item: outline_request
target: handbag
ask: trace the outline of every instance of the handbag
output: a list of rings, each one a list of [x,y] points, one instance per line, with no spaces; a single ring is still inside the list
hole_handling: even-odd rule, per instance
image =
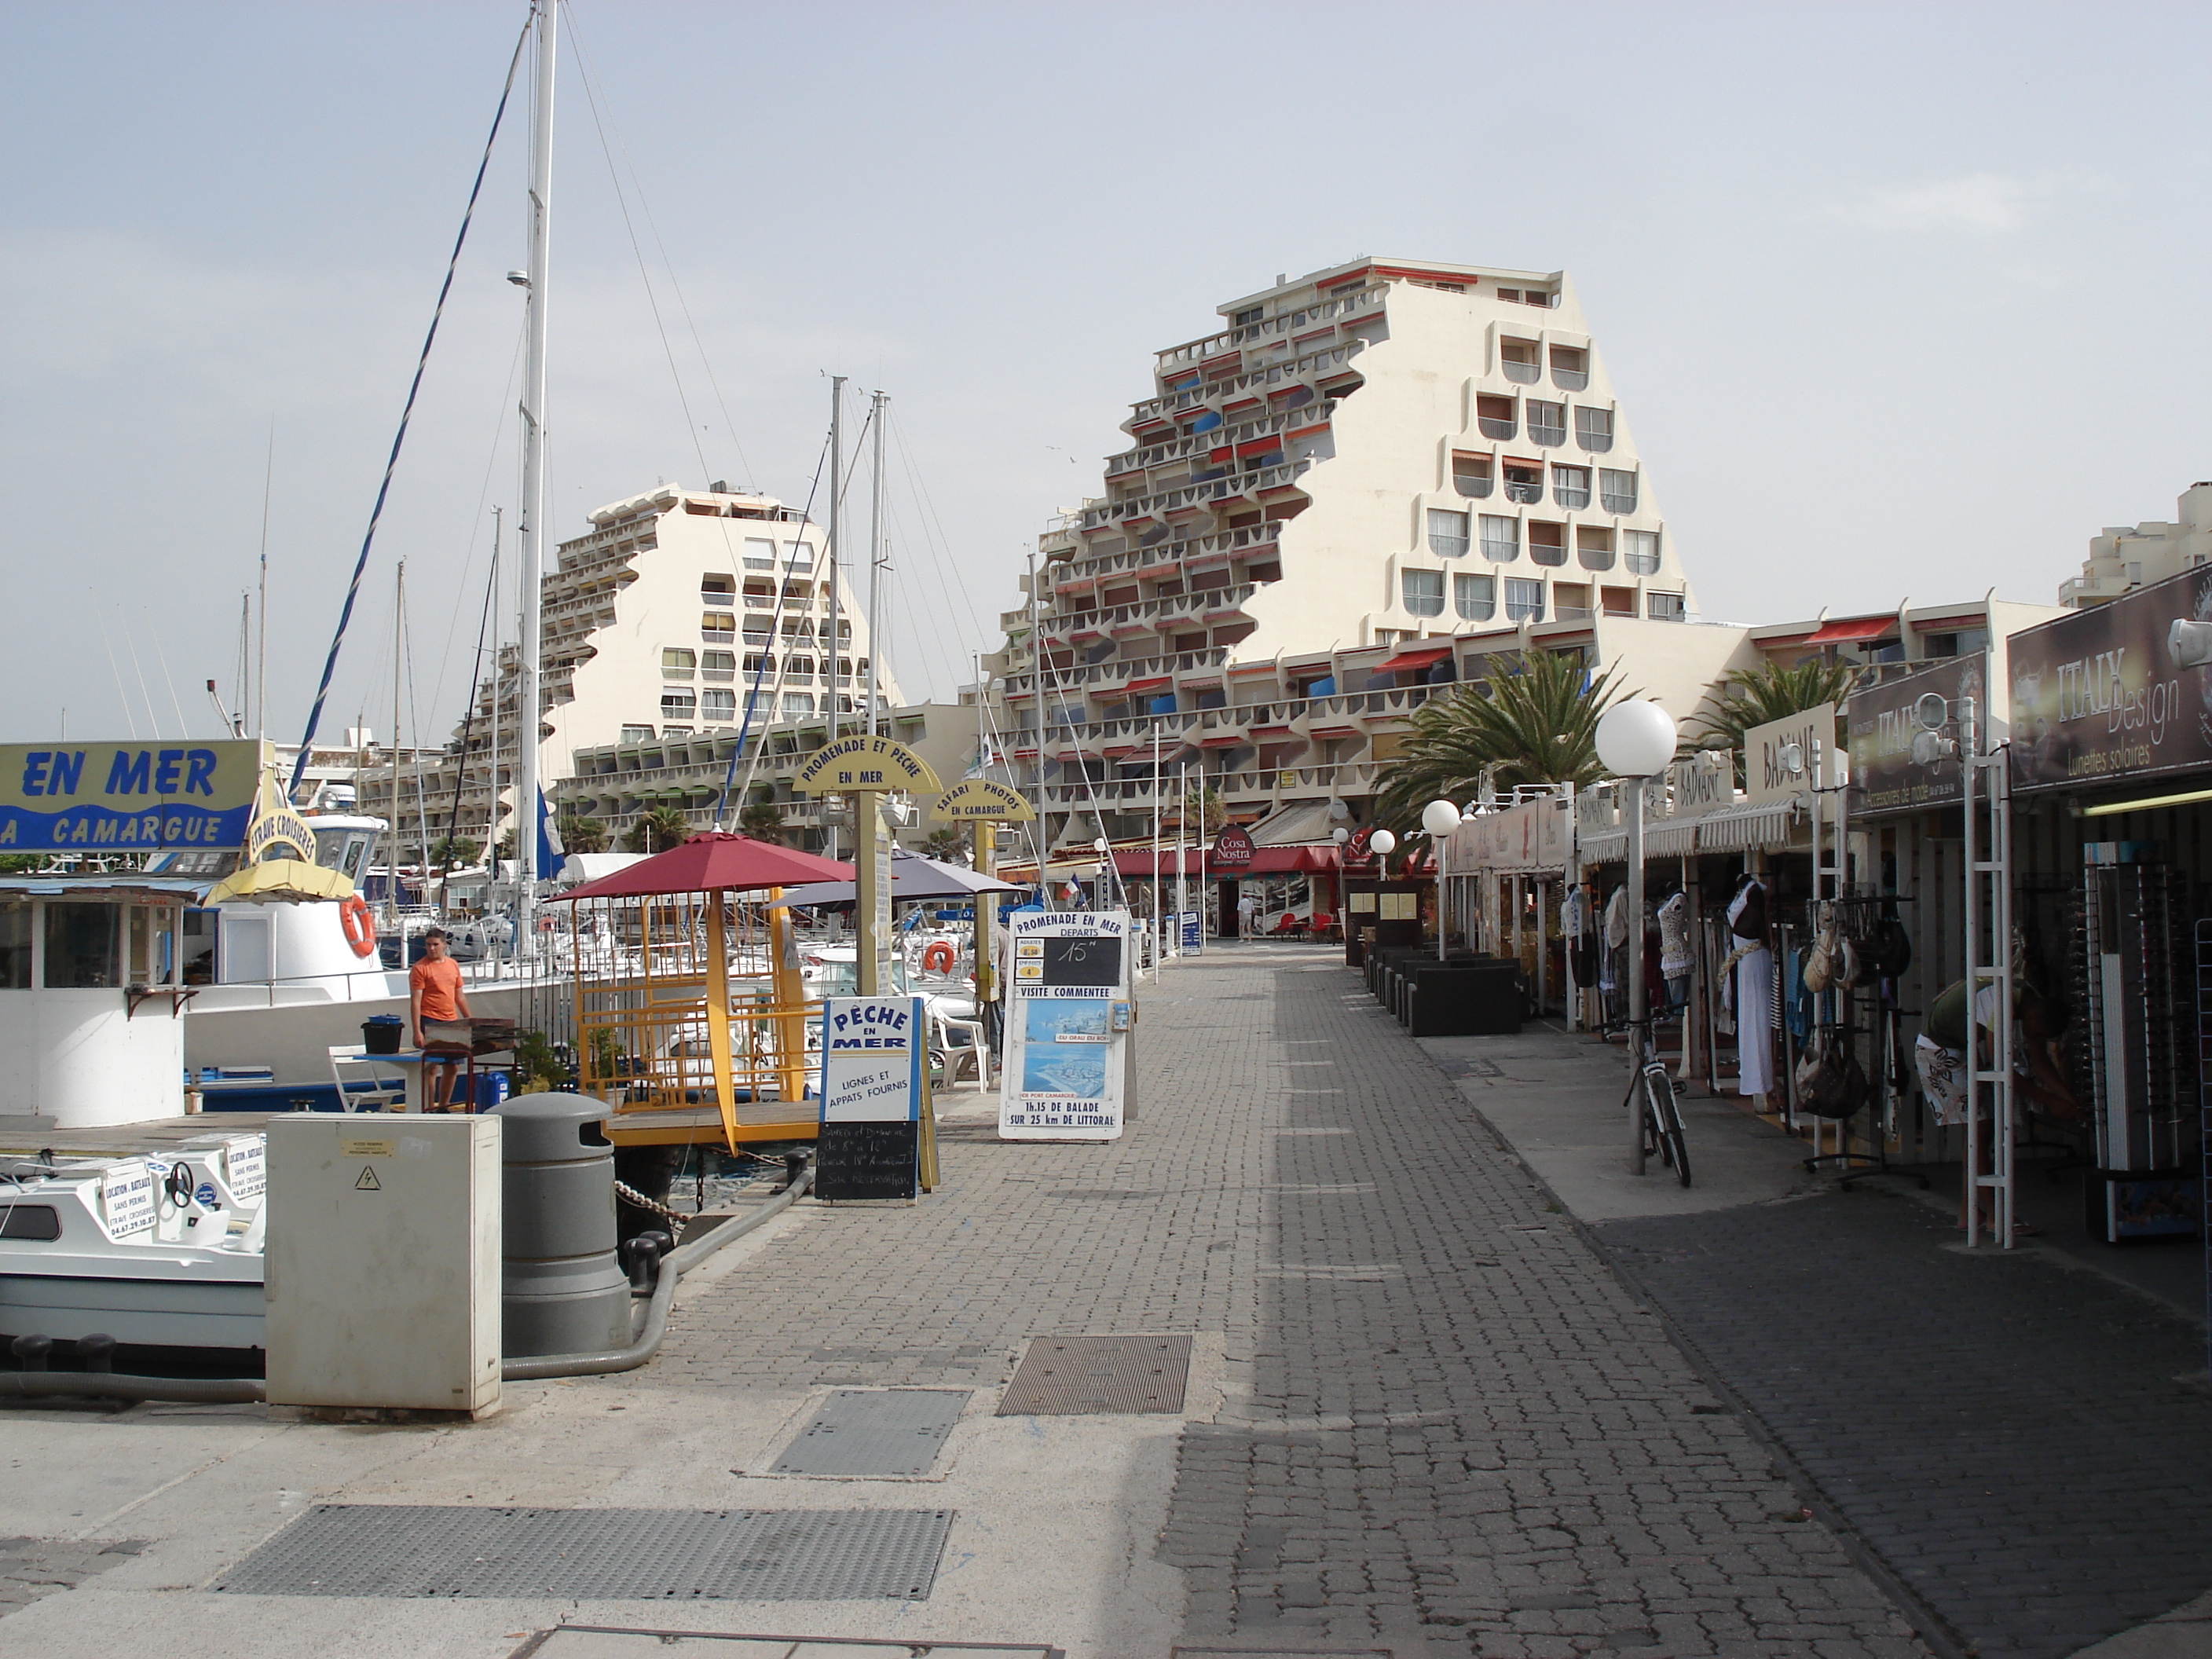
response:
[[[1802,977],[1806,992],[1817,994],[1827,990],[1833,981],[1835,970],[1836,928],[1831,916],[1824,919],[1816,932],[1814,941],[1808,952]]]
[[[1856,1058],[1832,1028],[1824,1028],[1814,1043],[1800,1060],[1793,1075],[1797,1091],[1799,1109],[1824,1119],[1840,1120],[1852,1116],[1864,1103],[1868,1093],[1865,1074]]]

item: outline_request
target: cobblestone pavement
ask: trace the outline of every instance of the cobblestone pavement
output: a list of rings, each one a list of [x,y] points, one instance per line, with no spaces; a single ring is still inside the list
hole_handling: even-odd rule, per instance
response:
[[[654,1372],[711,1388],[850,1382],[994,1387],[1031,1334],[1192,1331],[1220,1346],[1232,1382],[1222,1412],[1185,1426],[1161,1556],[1185,1575],[1187,1646],[1386,1648],[1399,1657],[1616,1652],[1902,1659],[1923,1651],[1892,1606],[1772,1468],[1767,1455],[1442,1075],[1326,951],[1245,946],[1174,969],[1142,1001],[1139,1114],[1126,1138],[1109,1146],[1002,1146],[983,1123],[955,1127],[945,1139],[945,1188],[915,1209],[848,1211],[790,1231],[678,1316]]]
[[[76,1540],[15,1537],[0,1539],[0,1618],[46,1596],[69,1589],[137,1554],[143,1545],[136,1540]]]
[[[1864,1190],[1695,1217],[1604,1223],[1597,1234],[1853,1528],[1956,1632],[1984,1655],[2054,1659],[2198,1596],[2212,1579],[2212,1398],[2178,1379],[2204,1366],[2203,1334],[2152,1301],[2039,1253],[1946,1250],[1957,1237],[1945,1216],[1904,1198]]]

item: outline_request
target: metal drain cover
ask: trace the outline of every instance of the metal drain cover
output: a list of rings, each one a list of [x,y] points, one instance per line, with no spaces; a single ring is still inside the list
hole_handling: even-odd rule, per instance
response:
[[[619,1509],[537,1509],[418,1505],[320,1504],[239,1564],[216,1588],[234,1594],[598,1600],[681,1599],[784,1600],[927,1599],[953,1515],[951,1510],[728,1511]]]
[[[695,1653],[702,1659],[907,1659],[921,1653],[932,1659],[1066,1659],[1063,1649],[1042,1644],[889,1640],[849,1637],[815,1638],[567,1625],[538,1633],[510,1656],[510,1659],[657,1659],[670,1653]]]
[[[1183,1409],[1192,1341],[1187,1335],[1038,1337],[1034,1339],[997,1407],[997,1415],[1173,1413]]]
[[[835,1478],[916,1478],[928,1473],[969,1396],[967,1391],[908,1389],[880,1390],[842,1389],[833,1393],[770,1468],[770,1474]]]

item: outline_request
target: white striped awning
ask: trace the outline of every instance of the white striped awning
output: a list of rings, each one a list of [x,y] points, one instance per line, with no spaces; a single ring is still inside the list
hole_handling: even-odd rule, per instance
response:
[[[1626,834],[1625,830],[1610,830],[1577,837],[1577,852],[1580,862],[1585,866],[1625,862],[1626,855]]]
[[[1714,812],[1697,821],[1697,843],[1699,852],[1729,852],[1783,849],[1792,844],[1795,828],[1807,817],[1802,798],[1793,798],[1741,805]]]

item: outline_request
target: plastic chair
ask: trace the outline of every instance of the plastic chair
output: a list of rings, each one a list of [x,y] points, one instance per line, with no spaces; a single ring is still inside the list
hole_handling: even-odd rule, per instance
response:
[[[386,1057],[368,1055],[362,1044],[329,1046],[327,1053],[340,1109],[346,1111],[390,1110],[396,1103],[404,1110],[409,1087],[407,1073]],[[348,1068],[355,1070],[355,1084],[366,1082],[366,1088],[349,1085],[346,1074]]]
[[[933,1012],[930,1014],[931,1048],[947,1089],[956,1086],[963,1069],[971,1069],[979,1090],[988,1091],[994,1082],[992,1058],[982,1021],[975,1019],[955,1019]],[[967,1040],[957,1044],[951,1040],[955,1032],[965,1033]]]

